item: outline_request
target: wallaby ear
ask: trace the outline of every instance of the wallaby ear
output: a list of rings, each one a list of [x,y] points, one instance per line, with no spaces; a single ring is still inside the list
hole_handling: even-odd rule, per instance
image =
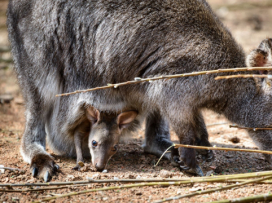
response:
[[[100,113],[97,109],[92,106],[89,106],[86,111],[86,115],[88,120],[93,123],[96,123],[100,118]]]
[[[124,112],[118,115],[117,120],[117,124],[121,127],[119,128],[124,128],[128,127],[129,124],[134,121],[136,117],[138,114],[138,112],[136,111],[126,111],[128,112]]]

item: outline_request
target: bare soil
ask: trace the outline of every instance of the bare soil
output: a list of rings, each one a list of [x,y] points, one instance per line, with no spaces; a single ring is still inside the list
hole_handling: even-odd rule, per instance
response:
[[[56,162],[62,169],[53,178],[53,182],[84,180],[88,177],[96,179],[118,179],[138,178],[145,179],[152,178],[159,179],[164,177],[177,178],[191,177],[193,176],[170,165],[169,161],[163,159],[156,168],[152,167],[159,158],[144,153],[141,147],[145,129],[141,129],[131,140],[120,144],[120,150],[112,158],[107,167],[107,173],[94,172],[87,167],[81,171],[71,170],[75,165],[76,160],[58,156],[48,149],[55,158]],[[0,176],[0,183],[35,183],[42,182],[42,180],[32,178],[29,167],[23,160],[20,154],[20,143],[24,128],[24,103],[12,69],[12,65],[0,62],[0,164],[6,167],[18,168],[27,171],[22,173],[5,170]],[[230,30],[239,43],[243,46],[246,53],[257,46],[265,37],[272,37],[272,0],[208,0],[223,22]],[[88,194],[59,199],[55,202],[151,202],[168,197],[190,193],[196,190],[204,190],[226,185],[225,183],[201,183],[178,186],[163,187],[159,186],[124,189],[88,193]],[[200,163],[205,174],[212,174],[216,175],[245,173],[250,172],[272,170],[271,166],[266,162],[261,154],[236,152],[215,151],[216,158],[211,162]],[[224,147],[258,149],[244,130],[229,128],[229,122],[221,115],[205,110],[204,114],[209,134],[209,138],[213,145]],[[272,192],[272,185],[266,184],[253,184],[224,191],[177,200],[173,202],[208,202],[225,199],[237,198]],[[14,193],[1,192],[0,186],[0,202],[28,202],[50,196],[54,194],[61,194],[108,186],[117,186],[122,184],[91,184],[87,186],[75,187],[49,191]],[[9,45],[5,24],[5,12],[7,1],[0,0],[0,47]],[[10,53],[0,53],[0,58],[11,58]],[[3,95],[14,98],[10,101],[1,98]],[[177,140],[176,136],[171,132],[173,140]],[[88,167],[91,160],[85,160]]]

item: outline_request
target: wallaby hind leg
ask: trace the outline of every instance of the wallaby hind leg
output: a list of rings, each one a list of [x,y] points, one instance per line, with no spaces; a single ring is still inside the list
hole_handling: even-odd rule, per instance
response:
[[[30,166],[32,174],[35,178],[37,176],[43,178],[45,182],[50,181],[54,172],[60,167],[55,164],[53,157],[45,151],[46,139],[45,125],[39,115],[40,112],[35,110],[32,112],[27,109],[26,118],[26,126],[24,134],[22,138],[22,142],[21,153],[25,161],[31,164]]]
[[[208,139],[208,134],[204,120],[202,115],[200,111],[195,113],[195,126],[197,135],[196,139],[195,144],[199,146],[211,146],[211,145]],[[195,151],[203,156],[201,157],[207,161],[211,161],[214,157],[214,154],[212,150],[207,150],[199,149]]]
[[[170,138],[169,130],[169,126],[167,121],[163,119],[159,112],[153,112],[147,116],[146,121],[145,138],[145,142],[143,146],[145,152],[153,154],[159,157],[164,153],[166,149],[170,147],[173,143]],[[172,164],[177,165],[178,154],[178,150],[172,147],[171,152],[173,153],[167,153],[163,156],[172,162]]]
[[[90,132],[90,123],[88,122],[84,122],[78,127],[77,127],[74,133],[74,140],[76,152],[77,158],[76,162],[77,162],[76,166],[72,169],[76,170],[80,170],[80,168],[84,166],[83,151],[82,153],[83,145],[84,141],[88,141],[84,139],[87,137],[88,137],[88,133]]]

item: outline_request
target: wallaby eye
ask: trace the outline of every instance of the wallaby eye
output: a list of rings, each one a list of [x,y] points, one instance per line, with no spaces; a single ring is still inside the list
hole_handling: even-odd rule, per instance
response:
[[[112,151],[117,151],[118,147],[117,149],[117,145],[114,146]]]
[[[263,58],[264,59],[266,59],[265,55]]]
[[[93,140],[92,142],[92,146],[95,147],[97,147],[98,144],[97,141]]]

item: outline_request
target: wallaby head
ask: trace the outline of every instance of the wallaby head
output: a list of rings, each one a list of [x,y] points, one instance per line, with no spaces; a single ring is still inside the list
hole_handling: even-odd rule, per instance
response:
[[[271,66],[272,64],[272,38],[267,38],[261,42],[257,49],[252,50],[248,56],[246,62],[248,67],[260,67]],[[262,71],[261,73],[263,73]]]
[[[92,126],[89,136],[88,141],[90,152],[92,159],[92,163],[98,171],[102,171],[106,166],[109,159],[117,152],[119,139],[124,129],[129,127],[130,125],[135,119],[138,114],[137,111],[128,111],[117,114],[116,113],[100,112],[93,107],[88,107],[86,113],[87,118],[91,122]]]

